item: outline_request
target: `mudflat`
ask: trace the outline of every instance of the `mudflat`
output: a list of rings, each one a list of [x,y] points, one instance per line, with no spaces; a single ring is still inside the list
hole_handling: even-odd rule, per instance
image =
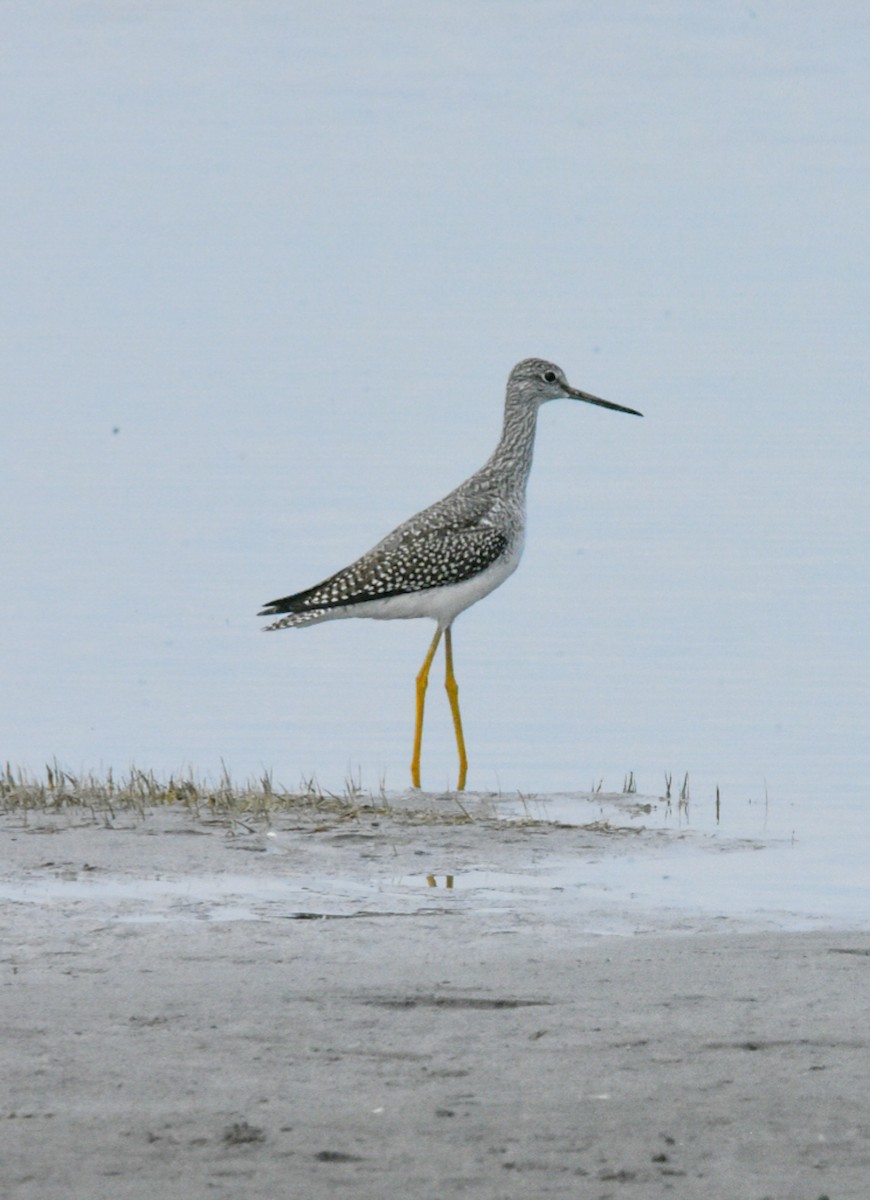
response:
[[[569,904],[560,890],[459,887],[476,872],[545,872],[549,856],[621,853],[617,831],[412,819],[398,811],[343,820],[304,813],[261,824],[167,810],[92,820],[77,816],[10,813],[2,818],[2,922],[0,1182],[8,1200],[153,1200],[156,1196],[354,1198],[648,1197],[866,1200],[870,1175],[869,934],[858,932],[718,931],[710,922],[686,920],[631,935],[591,933],[581,893]]]

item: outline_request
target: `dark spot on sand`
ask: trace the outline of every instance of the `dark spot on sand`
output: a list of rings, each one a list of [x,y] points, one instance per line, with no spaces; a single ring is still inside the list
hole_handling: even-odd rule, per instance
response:
[[[244,1120],[228,1126],[223,1132],[222,1139],[225,1145],[240,1145],[261,1142],[265,1140],[265,1132],[261,1127],[253,1126]]]

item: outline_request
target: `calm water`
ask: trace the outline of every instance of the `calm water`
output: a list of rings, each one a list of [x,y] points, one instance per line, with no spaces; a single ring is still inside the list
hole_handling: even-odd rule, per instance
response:
[[[867,194],[870,181],[864,79],[870,20],[859,3],[702,7],[688,3],[476,4],[45,4],[28,0],[0,12],[0,121],[4,151],[2,415],[3,419],[0,755],[35,772],[54,756],[73,770],[129,766],[246,776],[271,769],[277,782],[407,786],[415,676],[432,632],[428,623],[345,622],[265,637],[254,614],[263,601],[315,583],[480,466],[498,437],[505,375],[518,358],[537,353],[558,360],[574,384],[645,412],[645,420],[557,403],[541,413],[525,560],[515,578],[456,624],[456,651],[474,789],[541,791],[620,786],[629,769],[649,794],[688,773],[698,803],[762,801],[827,817],[848,855],[865,836],[870,784],[868,638],[870,632]],[[445,788],[457,774],[445,697],[432,687],[424,748],[424,786]]]

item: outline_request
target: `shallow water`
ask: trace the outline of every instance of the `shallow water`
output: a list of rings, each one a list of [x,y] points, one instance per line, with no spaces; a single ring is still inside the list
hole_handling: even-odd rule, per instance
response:
[[[504,378],[526,354],[553,356],[575,384],[645,412],[644,421],[557,404],[541,413],[526,557],[514,579],[458,622],[454,636],[474,788],[532,792],[620,787],[628,770],[648,793],[689,772],[695,802],[711,807],[717,785],[728,811],[769,799],[818,850],[832,880],[866,857],[870,501],[868,487],[866,188],[870,177],[863,74],[869,26],[857,6],[717,10],[674,1],[656,8],[626,1],[604,5],[329,5],[125,5],[5,5],[0,16],[8,217],[2,224],[4,469],[0,478],[4,681],[0,710],[3,758],[36,772],[55,756],[72,770],[128,767],[273,775],[287,787],[313,775],[324,786],[406,787],[414,678],[431,632],[425,623],[342,623],[267,637],[258,633],[258,605],[323,577],[482,464],[498,435]],[[424,785],[447,788],[456,772],[447,705],[433,686],[424,747]]]
[[[431,824],[393,824],[384,812],[304,833],[294,818],[228,838],[229,829],[211,829],[191,856],[172,834],[207,833],[183,812],[152,814],[144,825],[124,823],[112,830],[67,825],[63,817],[36,817],[40,833],[50,833],[50,860],[39,854],[28,866],[6,866],[0,886],[0,900],[84,919],[122,923],[338,919],[475,914],[508,930],[546,913],[547,920],[569,925],[583,936],[754,930],[864,929],[870,921],[870,894],[863,862],[843,854],[844,832],[806,813],[763,806],[716,816],[648,798],[567,794],[523,799],[472,796],[413,801],[431,809]],[[458,802],[476,818],[470,826],[451,823]],[[228,864],[239,860],[239,851],[258,868],[246,872]],[[13,821],[8,830],[26,838],[28,825]],[[580,843],[564,835],[571,828],[585,832]],[[391,798],[396,809],[412,800],[406,795]]]

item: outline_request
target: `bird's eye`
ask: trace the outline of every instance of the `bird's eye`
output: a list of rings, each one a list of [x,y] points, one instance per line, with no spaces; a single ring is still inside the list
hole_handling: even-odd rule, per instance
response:
[[[553,371],[548,371],[544,373],[543,378],[546,382],[551,383],[556,382],[557,376]]]

